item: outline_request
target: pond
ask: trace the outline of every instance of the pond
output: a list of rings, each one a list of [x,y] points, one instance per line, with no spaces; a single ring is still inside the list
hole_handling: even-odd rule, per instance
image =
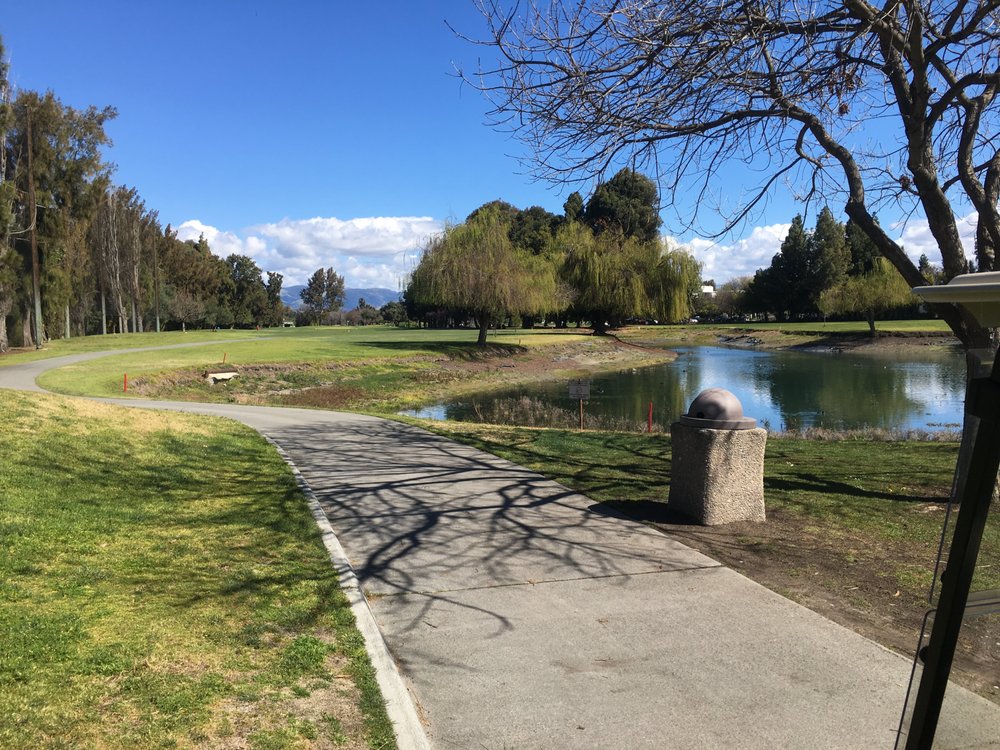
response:
[[[585,420],[592,426],[635,428],[645,424],[651,400],[655,422],[662,429],[686,411],[693,397],[708,387],[723,387],[733,392],[742,402],[745,414],[773,430],[798,430],[814,427],[842,430],[877,428],[895,431],[960,429],[965,389],[965,364],[961,352],[928,348],[927,352],[884,352],[859,354],[831,351],[766,351],[706,346],[675,348],[679,358],[669,364],[621,372],[597,374],[591,378],[591,397],[585,405]],[[413,416],[438,419],[543,425],[571,423],[578,419],[578,402],[569,398],[566,381],[531,384],[404,412]]]

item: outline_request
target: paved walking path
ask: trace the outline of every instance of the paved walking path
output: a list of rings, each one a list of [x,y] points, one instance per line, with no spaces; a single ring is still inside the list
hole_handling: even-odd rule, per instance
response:
[[[321,411],[159,402],[129,403],[228,416],[250,425],[280,445],[295,463],[318,498],[356,572],[385,640],[409,687],[434,748],[892,748],[911,666],[904,658],[760,586],[711,559],[639,523],[611,515],[586,498],[511,463],[405,425],[365,416]],[[949,690],[936,748],[1000,747],[1000,708],[954,684]],[[33,388],[36,373],[74,358],[0,368],[0,387]]]

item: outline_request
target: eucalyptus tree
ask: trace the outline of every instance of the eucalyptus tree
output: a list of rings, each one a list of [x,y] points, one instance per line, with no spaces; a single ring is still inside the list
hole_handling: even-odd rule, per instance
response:
[[[267,272],[267,280],[265,283],[267,303],[265,319],[265,324],[271,326],[279,326],[283,324],[285,306],[281,298],[281,291],[283,283],[283,275],[276,272]]]
[[[23,90],[12,103],[13,121],[7,137],[7,159],[16,185],[14,247],[23,259],[22,290],[20,294],[25,346],[36,341],[30,326],[40,309],[49,330],[61,330],[69,300],[70,278],[77,271],[66,262],[67,255],[82,256],[88,225],[98,208],[112,168],[103,158],[101,149],[110,142],[103,127],[117,114],[113,108],[95,108],[77,109],[64,105],[50,92],[43,95]]]
[[[130,246],[133,240],[138,243],[138,236],[132,232],[126,213],[130,212],[128,204],[130,197],[124,187],[107,192],[100,206],[92,226],[91,239],[96,265],[101,303],[102,333],[107,333],[108,305],[112,307],[112,317],[117,323],[112,329],[120,333],[128,331],[128,262],[132,252]]]
[[[7,136],[14,123],[14,114],[10,99],[9,69],[2,40],[0,37],[0,353],[5,352],[9,349],[9,339],[7,331],[7,317],[13,307],[17,288],[16,257],[10,245],[14,218],[15,194],[15,184],[8,168],[9,163],[7,146],[8,140]]]
[[[231,254],[226,259],[232,283],[228,290],[228,306],[233,314],[233,322],[238,326],[245,326],[267,324],[268,294],[262,278],[262,271],[250,257],[238,254]]]
[[[876,5],[866,0],[821,0],[809,3],[768,0],[596,0],[592,2],[512,3],[478,0],[491,32],[481,43],[495,48],[499,63],[481,71],[474,81],[492,101],[494,123],[511,129],[534,149],[534,171],[548,180],[598,178],[624,163],[654,166],[667,203],[696,226],[699,207],[710,206],[724,173],[736,163],[761,176],[757,183],[730,193],[734,208],[723,213],[725,232],[751,216],[779,181],[788,182],[804,199],[842,200],[848,218],[863,230],[911,287],[926,283],[901,246],[874,219],[881,206],[921,211],[940,250],[947,278],[967,270],[955,212],[971,205],[978,213],[976,260],[979,271],[997,269],[996,248],[1000,246],[1000,120],[996,93],[1000,84],[1000,6],[993,0],[902,0]],[[989,345],[989,335],[965,310],[942,304],[937,310],[967,347]],[[871,123],[879,123],[879,137],[871,137]]]

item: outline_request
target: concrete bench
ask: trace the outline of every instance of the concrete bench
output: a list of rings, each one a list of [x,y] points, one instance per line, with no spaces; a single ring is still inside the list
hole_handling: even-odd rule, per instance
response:
[[[234,371],[229,371],[227,372],[222,372],[206,373],[206,378],[210,384],[214,385],[220,382],[225,382],[237,377],[238,373]]]

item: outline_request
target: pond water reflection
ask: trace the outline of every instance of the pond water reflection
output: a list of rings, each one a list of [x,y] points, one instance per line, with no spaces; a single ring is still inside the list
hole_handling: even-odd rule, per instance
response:
[[[676,362],[665,365],[593,376],[587,415],[644,423],[650,400],[654,405],[654,420],[663,426],[677,419],[700,391],[710,387],[725,387],[741,400],[745,413],[773,429],[802,429],[810,427],[837,429],[939,430],[960,428],[965,385],[965,364],[960,352],[939,350],[855,354],[836,352],[763,351],[717,347],[681,347]],[[496,403],[526,396],[546,407],[575,411],[577,402],[568,398],[565,381],[520,386],[406,412],[414,416],[465,421],[481,421],[481,415],[492,413]]]

